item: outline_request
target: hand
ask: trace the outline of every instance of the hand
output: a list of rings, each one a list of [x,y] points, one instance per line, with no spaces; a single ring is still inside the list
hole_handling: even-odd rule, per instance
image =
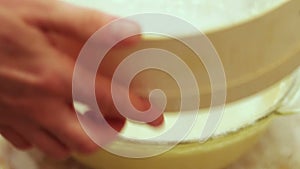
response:
[[[72,105],[72,75],[76,57],[82,46],[85,42],[95,31],[114,18],[108,15],[92,10],[76,7],[60,1],[46,0],[0,0],[0,21],[1,25],[0,30],[0,133],[16,147],[20,149],[27,149],[33,146],[37,147],[48,155],[55,158],[62,159],[68,156],[73,150],[82,153],[91,153],[99,148],[93,141],[92,142],[82,129],[78,121]],[[96,94],[97,98],[101,98],[101,105],[105,107],[103,114],[108,119],[112,119],[111,125],[119,130],[123,127],[125,120],[114,107],[110,93],[110,81],[102,76],[98,76],[96,80],[103,84]],[[147,103],[132,94],[131,101],[142,110],[148,107]],[[106,36],[108,40],[114,36],[118,36],[118,32],[112,32]],[[162,121],[162,116],[150,124],[159,125]],[[125,43],[127,44],[133,43],[139,38],[132,38]]]

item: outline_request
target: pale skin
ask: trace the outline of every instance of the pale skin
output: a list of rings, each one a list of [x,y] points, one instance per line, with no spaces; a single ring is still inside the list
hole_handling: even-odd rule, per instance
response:
[[[72,76],[73,70],[78,53],[85,42],[94,32],[113,19],[114,17],[92,10],[73,6],[60,1],[46,0],[0,0],[0,116],[0,131],[1,135],[17,148],[25,150],[35,147],[39,149],[49,156],[58,159],[63,159],[69,156],[72,152],[89,153],[96,151],[99,147],[88,137],[79,124],[76,114],[72,105]],[[97,81],[103,85],[95,91],[100,104],[104,107],[104,112],[102,112],[107,119],[112,119],[110,123],[119,131],[123,127],[125,120],[114,107],[110,93],[110,81],[105,77],[98,75]],[[147,109],[148,103],[131,93],[131,99],[134,105],[140,109]],[[136,44],[139,38],[138,37],[127,40],[122,47]],[[149,124],[155,126],[160,125],[163,121],[161,117]]]

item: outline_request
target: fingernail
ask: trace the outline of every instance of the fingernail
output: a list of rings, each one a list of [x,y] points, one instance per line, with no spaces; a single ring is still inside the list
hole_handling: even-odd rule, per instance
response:
[[[125,124],[125,119],[110,118],[106,118],[106,120],[113,129],[119,132],[121,131]]]
[[[159,127],[163,125],[164,121],[164,116],[163,115],[159,117],[155,120],[149,123],[148,124],[154,127]]]
[[[138,35],[141,33],[141,29],[139,25],[133,21],[128,20],[124,19],[119,19],[121,20],[116,20],[116,21],[112,23],[111,30],[112,38],[113,36],[114,40],[124,40],[124,36],[125,37],[131,36]]]

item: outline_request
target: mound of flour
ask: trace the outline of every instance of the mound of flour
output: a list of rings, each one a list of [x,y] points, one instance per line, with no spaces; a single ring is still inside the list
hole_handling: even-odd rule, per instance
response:
[[[287,0],[226,0],[108,0],[64,0],[72,3],[82,6],[99,9],[108,13],[123,17],[135,14],[149,12],[159,13],[163,13],[179,17],[184,19],[196,26],[203,31],[214,29],[221,27],[225,27],[232,24],[235,24],[241,21],[257,16],[270,10],[278,6],[287,1]]]

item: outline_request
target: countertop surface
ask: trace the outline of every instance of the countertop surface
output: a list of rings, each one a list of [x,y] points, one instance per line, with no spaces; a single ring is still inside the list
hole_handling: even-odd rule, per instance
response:
[[[232,165],[227,167],[226,169],[300,169],[300,115],[289,115],[291,116],[282,117],[275,119],[268,130],[255,146],[248,152]],[[37,152],[21,152],[13,148],[0,138],[0,169],[89,169],[81,165],[71,159],[59,163],[45,158]]]

